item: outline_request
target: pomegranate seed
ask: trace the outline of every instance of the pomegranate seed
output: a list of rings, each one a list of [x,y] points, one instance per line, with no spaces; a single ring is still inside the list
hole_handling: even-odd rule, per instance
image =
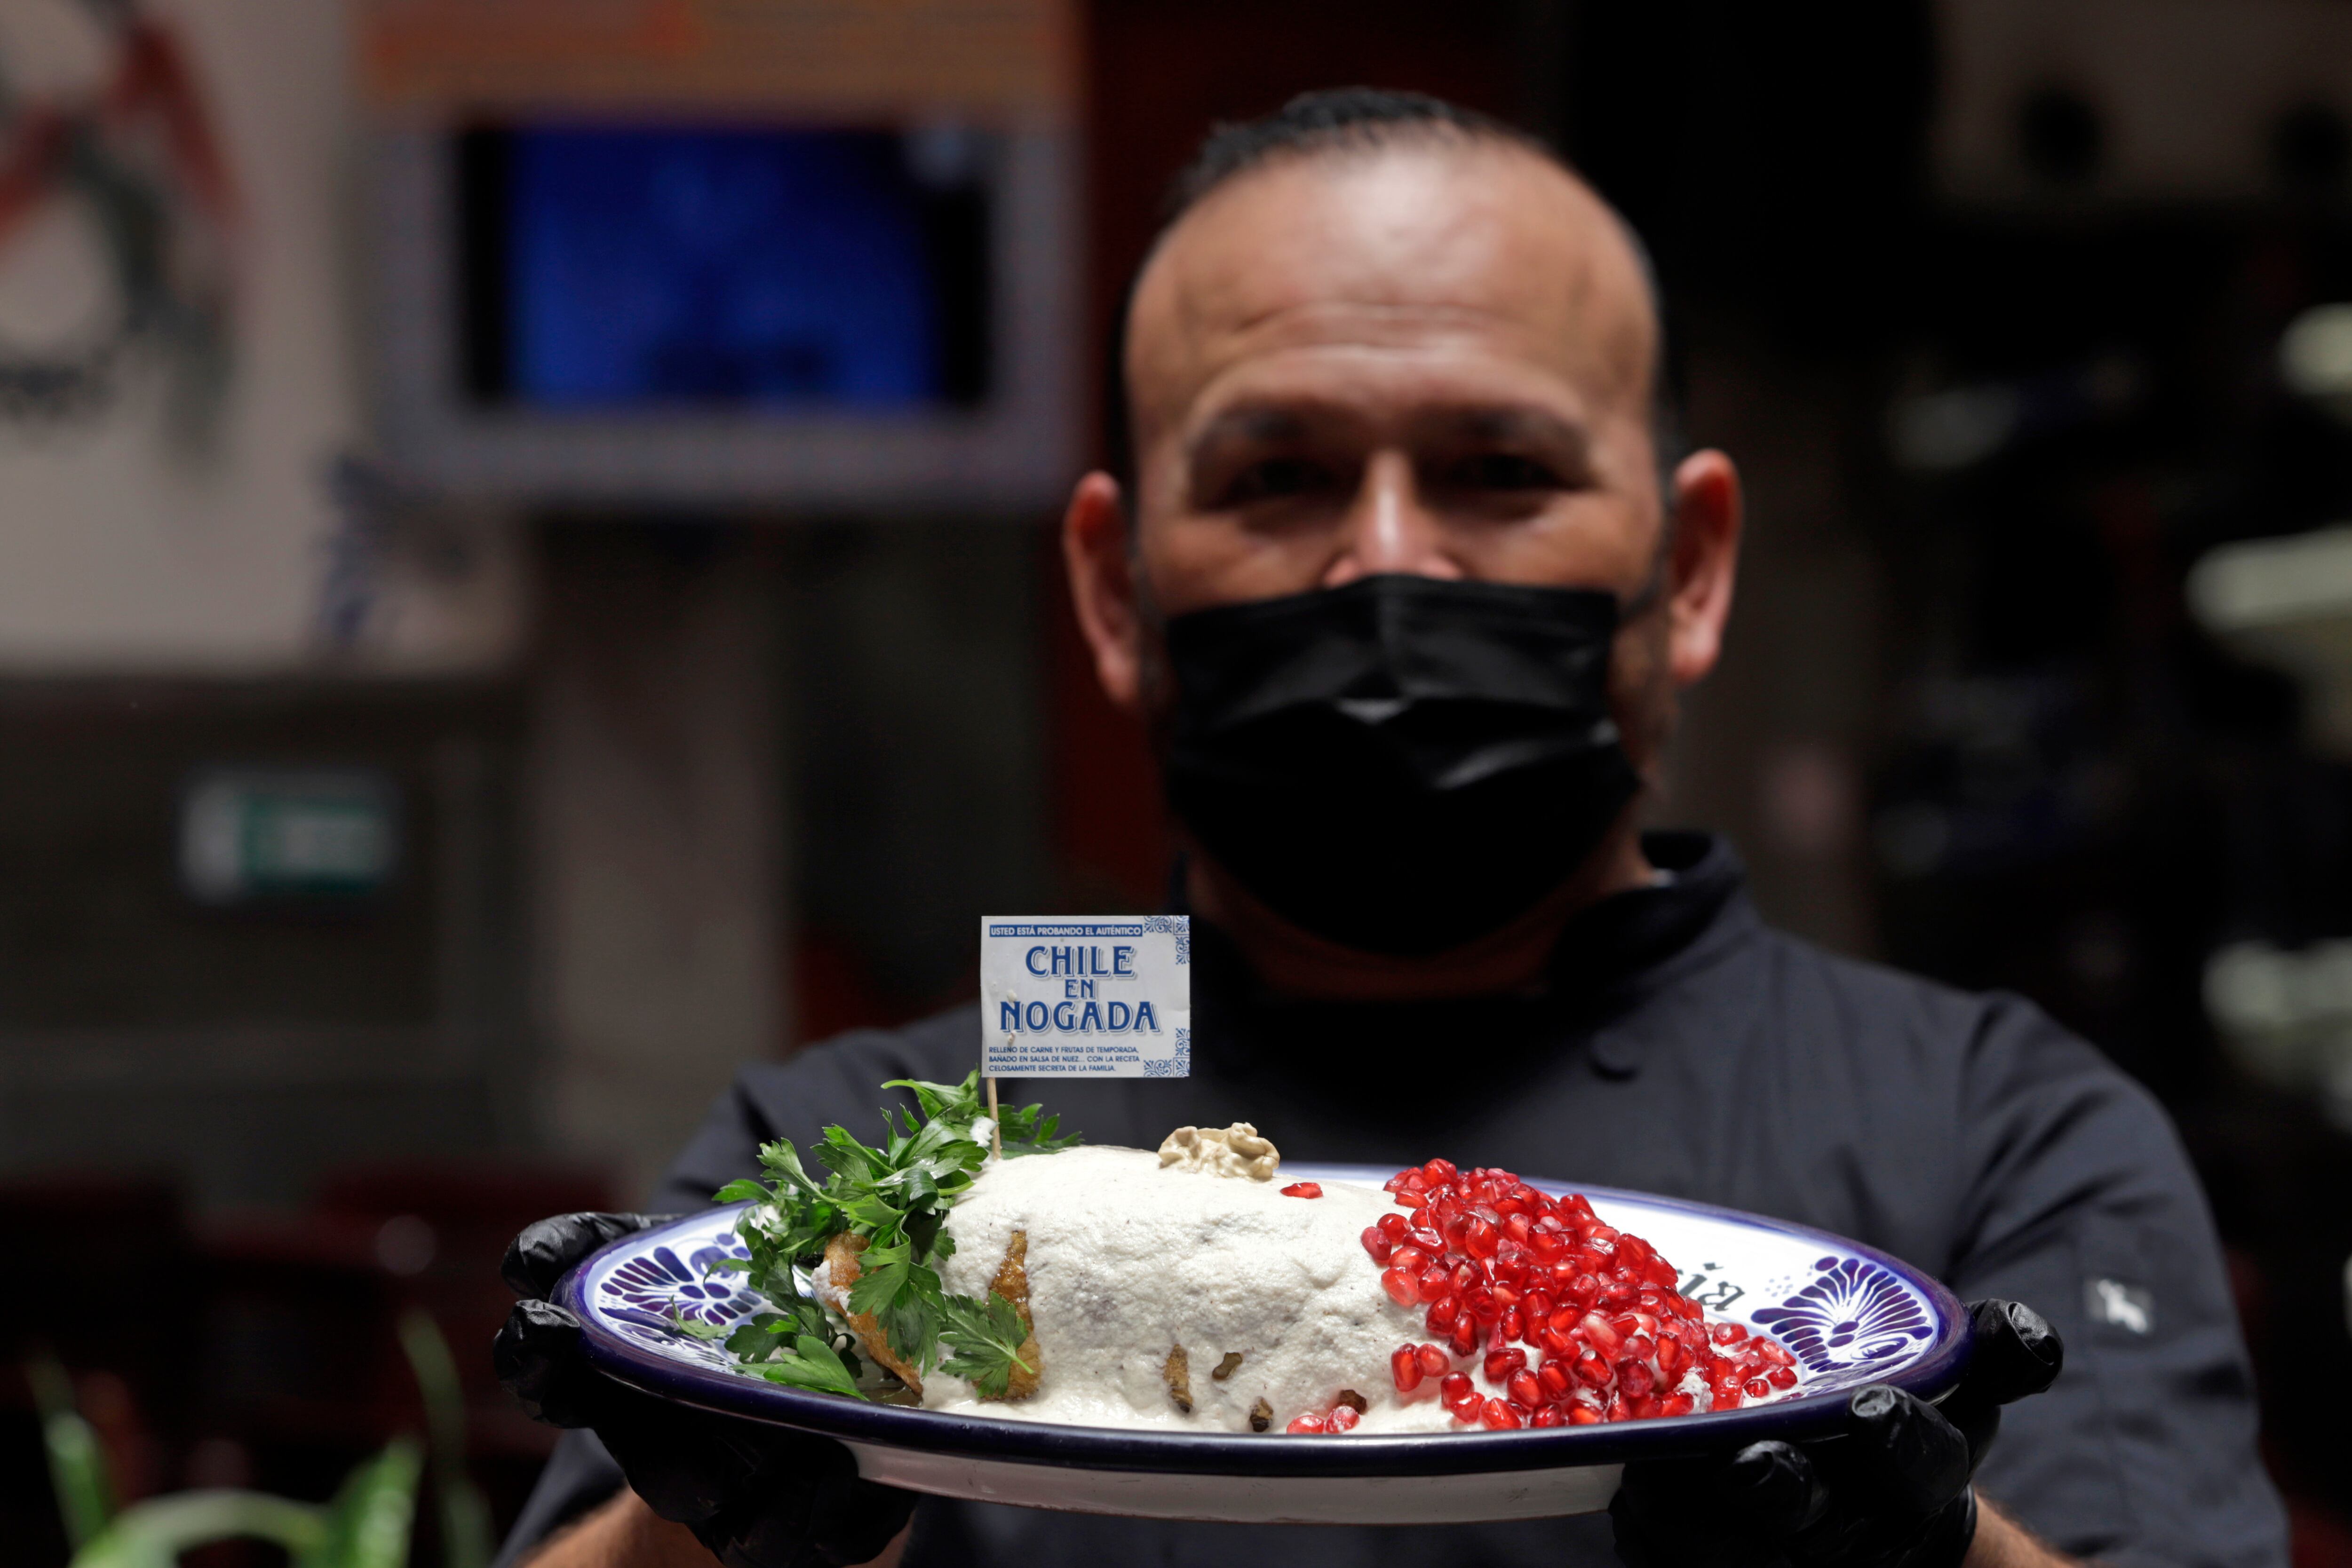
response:
[[[1622,1343],[1622,1336],[1612,1325],[1596,1312],[1587,1312],[1577,1326],[1595,1348],[1604,1355],[1613,1355]]]
[[[1462,1248],[1475,1258],[1485,1259],[1493,1257],[1499,1242],[1499,1234],[1495,1227],[1485,1219],[1473,1218],[1465,1226],[1461,1238]]]
[[[1394,1240],[1376,1226],[1367,1228],[1361,1234],[1361,1244],[1376,1263],[1385,1264],[1391,1263],[1395,1248]]]
[[[1324,1417],[1310,1412],[1297,1417],[1287,1426],[1286,1432],[1293,1434],[1319,1434],[1328,1430]]]
[[[1612,1373],[1607,1362],[1588,1347],[1580,1352],[1570,1365],[1571,1373],[1580,1381],[1596,1389],[1604,1386],[1611,1381]]]
[[[1618,1363],[1615,1371],[1620,1387],[1628,1397],[1638,1397],[1648,1395],[1654,1388],[1655,1380],[1648,1366],[1644,1363],[1628,1358]]]
[[[1677,1288],[1680,1277],[1678,1271],[1670,1264],[1654,1256],[1643,1270],[1644,1276],[1662,1290],[1671,1291]]]
[[[1792,1367],[1782,1366],[1775,1368],[1766,1375],[1766,1381],[1776,1389],[1786,1390],[1794,1386],[1799,1378]]]
[[[1393,1248],[1390,1260],[1391,1267],[1416,1277],[1429,1263],[1429,1255],[1419,1249],[1409,1244]]]
[[[1418,1225],[1408,1228],[1405,1233],[1413,1244],[1434,1255],[1443,1253],[1446,1248],[1444,1238],[1433,1226]]]
[[[1612,1227],[1596,1220],[1589,1235],[1589,1240],[1595,1244],[1608,1244],[1612,1248],[1622,1234]]]
[[[1489,1353],[1485,1358],[1483,1369],[1489,1384],[1501,1384],[1512,1374],[1526,1367],[1528,1361],[1524,1352],[1517,1350],[1497,1350]]]
[[[1502,1229],[1506,1237],[1517,1243],[1526,1244],[1529,1242],[1534,1233],[1532,1221],[1524,1212],[1509,1214],[1503,1222]]]
[[[1408,1228],[1406,1217],[1392,1211],[1381,1215],[1376,1222],[1377,1228],[1393,1242],[1401,1242],[1404,1238]]]
[[[1628,1403],[1624,1396],[1621,1393],[1612,1396],[1603,1412],[1606,1421],[1618,1422],[1627,1419],[1631,1413]]]
[[[1742,1324],[1730,1322],[1717,1322],[1709,1330],[1709,1337],[1715,1344],[1727,1346],[1738,1343],[1748,1338],[1748,1332]]]
[[[1397,1205],[1411,1209],[1420,1209],[1429,1201],[1425,1193],[1410,1189],[1402,1189],[1395,1192],[1394,1200]]]
[[[1428,1300],[1438,1298],[1449,1292],[1454,1287],[1453,1277],[1441,1263],[1433,1263],[1420,1271],[1418,1282],[1422,1299]]]
[[[1481,1266],[1474,1261],[1465,1260],[1455,1263],[1453,1271],[1453,1281],[1456,1289],[1465,1291],[1486,1282],[1486,1276]]]
[[[1585,1406],[1578,1405],[1568,1408],[1567,1419],[1570,1424],[1583,1426],[1601,1424],[1603,1418],[1601,1414]]]
[[[1456,1355],[1466,1356],[1475,1353],[1478,1343],[1478,1329],[1475,1321],[1465,1314],[1458,1318],[1447,1341]]]
[[[1425,1376],[1415,1345],[1406,1344],[1391,1354],[1392,1380],[1399,1393],[1409,1393],[1419,1387]]]
[[[1737,1384],[1713,1385],[1711,1408],[1716,1410],[1738,1409],[1742,1403],[1742,1391]]]
[[[1381,1275],[1381,1284],[1392,1300],[1401,1307],[1409,1307],[1417,1303],[1420,1294],[1418,1282],[1412,1275],[1402,1270],[1391,1267]]]
[[[1626,1419],[1648,1419],[1655,1417],[1660,1412],[1658,1399],[1649,1395],[1628,1396],[1625,1402]]]
[[[1430,1160],[1421,1168],[1426,1177],[1433,1182],[1450,1183],[1458,1174],[1458,1168],[1451,1162],[1440,1157]]]
[[[1556,1232],[1538,1228],[1532,1237],[1529,1244],[1538,1260],[1548,1265],[1558,1261],[1565,1256],[1569,1247]]]
[[[1598,1305],[1613,1312],[1621,1312],[1633,1304],[1636,1294],[1633,1289],[1621,1281],[1613,1281],[1603,1286],[1599,1298]]]
[[[1326,1419],[1328,1430],[1336,1433],[1345,1432],[1353,1428],[1360,1419],[1360,1414],[1351,1406],[1340,1405],[1334,1407]]]
[[[1771,1391],[1770,1384],[1763,1377],[1755,1377],[1747,1381],[1743,1385],[1743,1391],[1747,1396],[1756,1399],[1768,1397]]]
[[[1525,1298],[1525,1293],[1511,1284],[1499,1280],[1492,1286],[1491,1292],[1499,1309],[1507,1313],[1517,1306]]]
[[[1474,1385],[1468,1375],[1454,1371],[1443,1376],[1440,1383],[1441,1396],[1448,1399],[1455,1399],[1474,1391]]]
[[[1685,1394],[1675,1394],[1660,1402],[1659,1416],[1670,1417],[1690,1415],[1696,1409],[1696,1402],[1692,1396]]]
[[[1515,1341],[1526,1337],[1525,1327],[1526,1321],[1518,1311],[1515,1309],[1504,1313],[1496,1325],[1496,1333],[1505,1341]]]
[[[1533,1428],[1557,1427],[1566,1424],[1568,1417],[1556,1406],[1548,1405],[1538,1409],[1530,1423]]]
[[[1423,1343],[1418,1347],[1416,1354],[1419,1364],[1426,1375],[1444,1377],[1451,1369],[1451,1361],[1445,1351],[1436,1344]]]
[[[1482,1424],[1490,1430],[1517,1429],[1522,1424],[1521,1418],[1506,1401],[1499,1398],[1488,1398],[1484,1405],[1481,1416]]]
[[[1660,1341],[1656,1348],[1655,1358],[1660,1371],[1671,1377],[1678,1374],[1688,1361],[1688,1353],[1678,1339],[1666,1338]]]
[[[1543,1348],[1555,1355],[1563,1356],[1574,1355],[1578,1343],[1568,1333],[1555,1327],[1547,1325],[1541,1332],[1539,1337]]]
[[[1794,1358],[1791,1353],[1773,1339],[1759,1337],[1755,1343],[1759,1351],[1765,1360],[1784,1367],[1793,1365]]]
[[[1626,1358],[1647,1362],[1654,1356],[1656,1347],[1654,1342],[1645,1334],[1636,1333],[1626,1339],[1622,1347],[1622,1354]]]
[[[1559,1360],[1547,1361],[1537,1375],[1538,1383],[1549,1399],[1557,1400],[1565,1397],[1572,1387],[1572,1379],[1566,1364]]]
[[[1442,1334],[1449,1332],[1459,1315],[1459,1301],[1457,1297],[1448,1293],[1431,1303],[1425,1320],[1425,1325],[1428,1332],[1433,1334]]]
[[[1625,1235],[1619,1243],[1617,1253],[1620,1263],[1636,1270],[1655,1254],[1647,1242],[1637,1237]]]
[[[1546,1403],[1546,1396],[1537,1375],[1524,1369],[1512,1374],[1506,1385],[1510,1398],[1516,1403],[1532,1409]]]
[[[1554,1301],[1540,1289],[1529,1291],[1522,1307],[1526,1321],[1530,1324],[1541,1324],[1549,1322],[1557,1309]]]
[[[1303,1198],[1320,1198],[1324,1193],[1318,1182],[1302,1181],[1281,1188],[1279,1193],[1283,1196]]]
[[[1481,1323],[1493,1323],[1499,1320],[1500,1312],[1491,1291],[1483,1285],[1465,1291],[1463,1298],[1463,1304],[1465,1313]]]

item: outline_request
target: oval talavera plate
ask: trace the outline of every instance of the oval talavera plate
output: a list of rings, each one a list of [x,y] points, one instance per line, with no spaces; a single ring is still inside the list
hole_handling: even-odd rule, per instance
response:
[[[565,1277],[556,1298],[583,1321],[590,1358],[611,1375],[666,1398],[826,1435],[848,1445],[868,1479],[955,1498],[1092,1512],[1239,1522],[1439,1523],[1559,1516],[1605,1508],[1624,1460],[1824,1434],[1840,1423],[1846,1394],[1881,1381],[1934,1400],[1956,1383],[1969,1347],[1961,1305],[1939,1282],[1886,1255],[1822,1231],[1703,1204],[1528,1178],[1555,1195],[1581,1190],[1608,1223],[1643,1237],[1685,1270],[1682,1288],[1709,1312],[1771,1333],[1799,1357],[1803,1380],[1793,1394],[1769,1404],[1693,1416],[1536,1430],[1342,1437],[1222,1436],[1065,1426],[885,1406],[786,1388],[735,1369],[722,1348],[676,1330],[672,1313],[722,1326],[763,1306],[733,1272],[709,1273],[712,1262],[745,1251],[731,1228],[741,1206],[713,1209],[614,1242]],[[1395,1168],[1285,1163],[1283,1177],[1381,1186]]]

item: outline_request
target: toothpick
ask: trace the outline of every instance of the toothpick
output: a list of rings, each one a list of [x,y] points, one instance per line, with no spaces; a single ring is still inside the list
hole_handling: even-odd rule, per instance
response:
[[[992,1144],[994,1157],[1001,1162],[1003,1155],[997,1080],[993,1075],[986,1077],[988,1098],[988,1107],[992,1126]]]

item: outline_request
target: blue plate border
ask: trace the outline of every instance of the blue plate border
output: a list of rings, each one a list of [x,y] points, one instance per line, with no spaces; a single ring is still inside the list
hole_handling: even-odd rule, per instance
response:
[[[584,1349],[593,1365],[659,1398],[853,1442],[972,1459],[1111,1471],[1286,1478],[1367,1478],[1467,1474],[1590,1467],[1729,1449],[1764,1439],[1803,1440],[1833,1435],[1843,1425],[1847,1394],[1804,1396],[1735,1411],[1581,1427],[1513,1431],[1312,1437],[1147,1432],[972,1416],[865,1402],[795,1389],[670,1360],[601,1327],[585,1299],[585,1279],[602,1259],[673,1229],[705,1228],[715,1210],[704,1210],[655,1232],[623,1237],[582,1262],[559,1281],[554,1299],[584,1324]],[[1927,1296],[1937,1316],[1937,1337],[1928,1352],[1883,1381],[1934,1402],[1956,1385],[1971,1349],[1972,1331],[1960,1301],[1938,1280],[1885,1252],[1815,1228],[1701,1202],[1592,1185],[1526,1177],[1529,1184],[1558,1196],[1573,1191],[1733,1222],[1854,1253],[1890,1270]],[[1295,1163],[1298,1176],[1381,1185],[1400,1167]]]

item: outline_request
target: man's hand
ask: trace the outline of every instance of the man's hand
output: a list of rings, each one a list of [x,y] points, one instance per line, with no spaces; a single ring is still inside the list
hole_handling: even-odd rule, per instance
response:
[[[576,1317],[545,1299],[564,1272],[604,1244],[658,1221],[641,1215],[573,1214],[536,1222],[511,1243],[501,1272],[520,1299],[493,1344],[498,1377],[534,1417],[564,1427],[592,1427],[622,1469],[631,1487],[658,1517],[684,1525],[729,1568],[843,1568],[877,1557],[908,1521],[916,1497],[860,1479],[850,1451],[832,1440],[672,1404],[625,1386],[590,1367],[582,1351],[583,1329]]]
[[[1846,1430],[1833,1437],[1801,1446],[1777,1441],[1756,1442],[1732,1454],[1629,1464],[1611,1511],[1619,1556],[1631,1568],[1958,1568],[1978,1535],[1979,1510],[1969,1480],[1998,1429],[2000,1406],[2047,1389],[2061,1369],[2063,1347],[2046,1322],[2021,1303],[1989,1300],[1970,1305],[1976,1343],[1968,1374],[1940,1410],[1891,1386],[1874,1385],[1851,1396]]]

